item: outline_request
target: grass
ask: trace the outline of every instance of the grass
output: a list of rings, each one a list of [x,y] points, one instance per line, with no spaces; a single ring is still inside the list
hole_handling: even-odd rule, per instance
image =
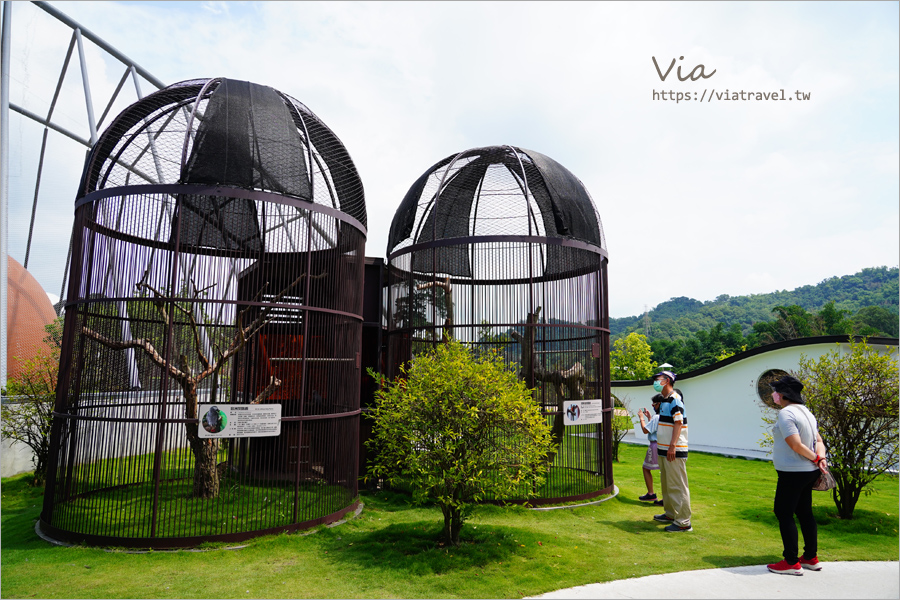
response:
[[[672,571],[759,564],[779,560],[781,549],[777,523],[771,510],[776,476],[770,463],[693,453],[688,462],[695,530],[687,534],[667,534],[651,519],[655,509],[635,499],[645,491],[641,471],[644,448],[622,444],[614,475],[621,494],[602,504],[551,511],[531,511],[523,507],[480,506],[463,529],[461,547],[447,548],[434,543],[443,522],[437,507],[409,507],[407,497],[394,493],[363,493],[365,509],[358,518],[333,528],[319,528],[315,534],[260,537],[239,550],[129,554],[92,548],[51,546],[34,535],[34,522],[40,510],[41,492],[28,487],[25,476],[2,480],[2,586],[4,598],[97,598],[120,597],[147,598],[382,598],[484,598],[535,595],[566,587]],[[898,479],[878,478],[874,494],[861,499],[852,522],[838,519],[830,494],[814,492],[815,512],[819,527],[819,556],[823,561],[856,560],[898,560]]]
[[[220,493],[216,498],[207,500],[192,497],[193,481],[189,478],[164,482],[159,494],[158,537],[182,537],[194,535],[210,535],[257,530],[288,525],[292,522],[294,503],[294,487],[292,482],[247,483],[239,486],[226,479],[221,481]],[[125,489],[112,489],[94,493],[57,506],[55,516],[63,529],[66,523],[91,523],[90,531],[99,534],[146,538],[151,530],[151,510],[155,487],[149,483],[132,485]],[[298,492],[298,515],[322,516],[324,507],[333,507],[326,514],[350,504],[348,490],[340,486],[321,483],[303,483]]]
[[[217,498],[205,500],[193,497],[193,455],[184,448],[162,453],[161,484],[158,494],[157,536],[165,537],[211,536],[280,527],[330,514],[350,504],[352,500],[345,486],[329,485],[322,481],[303,482],[299,487],[296,499],[296,519],[294,482],[287,480],[272,480],[251,477],[238,482],[231,474],[219,477],[220,489]],[[154,459],[152,453],[97,460],[79,465],[74,472],[73,495],[68,501],[57,504],[54,509],[54,524],[62,529],[90,533],[97,535],[143,538],[150,535],[153,520],[152,509],[156,492],[152,483],[146,483],[153,479]],[[223,444],[219,451],[219,462],[229,457]],[[69,526],[78,522],[81,527]]]

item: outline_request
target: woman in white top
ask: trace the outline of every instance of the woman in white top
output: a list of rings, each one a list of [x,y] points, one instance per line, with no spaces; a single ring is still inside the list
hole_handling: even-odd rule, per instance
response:
[[[822,566],[817,557],[817,528],[812,509],[812,489],[821,471],[827,472],[824,443],[818,432],[816,419],[804,405],[802,394],[803,384],[793,376],[784,376],[771,384],[773,401],[781,407],[773,431],[773,461],[778,477],[774,506],[774,511],[778,520],[784,549],[782,561],[768,565],[769,571],[781,574],[803,575],[803,568],[816,571],[821,570]],[[794,521],[795,513],[799,521],[804,541],[804,552],[799,556],[797,527]]]

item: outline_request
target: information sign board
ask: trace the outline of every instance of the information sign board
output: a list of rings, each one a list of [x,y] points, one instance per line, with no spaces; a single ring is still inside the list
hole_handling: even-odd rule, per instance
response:
[[[564,401],[563,406],[563,421],[565,426],[603,423],[603,401],[599,399],[587,399],[589,400],[568,401]]]
[[[228,404],[199,404],[200,419],[199,438],[224,438],[265,437],[278,436],[281,432],[281,404],[234,405]]]

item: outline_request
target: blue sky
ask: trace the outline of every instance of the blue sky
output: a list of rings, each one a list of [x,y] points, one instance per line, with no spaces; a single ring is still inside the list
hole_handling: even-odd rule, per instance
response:
[[[897,266],[900,243],[898,135],[900,19],[897,2],[659,3],[526,2],[475,3],[113,2],[68,2],[53,4],[168,84],[191,78],[222,76],[270,85],[307,104],[343,140],[365,184],[369,219],[367,255],[383,257],[391,218],[410,184],[438,159],[472,147],[505,143],[536,150],[562,163],[584,182],[599,209],[608,242],[611,317],[630,316],[677,295],[709,301],[720,294],[739,295],[793,288],[873,266]],[[42,185],[38,217],[42,225],[29,267],[47,290],[58,294],[83,150],[63,142],[52,151],[54,178]],[[11,101],[39,104],[55,82],[68,40],[43,12],[25,3],[14,3]],[[10,254],[23,261],[40,130],[18,125],[11,115]],[[810,100],[679,102],[653,100],[653,92],[777,92],[790,96],[800,89]],[[97,52],[88,55],[98,91],[114,87],[122,73]],[[674,57],[684,73],[701,63],[712,78],[681,82],[674,72],[661,82],[650,57],[666,68]],[[84,127],[84,100],[74,95],[64,111],[73,128]]]

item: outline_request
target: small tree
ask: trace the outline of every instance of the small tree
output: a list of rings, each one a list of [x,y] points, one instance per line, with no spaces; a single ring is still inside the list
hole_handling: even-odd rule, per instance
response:
[[[444,516],[443,543],[458,545],[461,528],[474,503],[486,498],[503,499],[522,496],[524,490],[531,490],[541,483],[546,467],[544,459],[552,449],[549,430],[529,390],[495,352],[477,357],[458,341],[450,340],[428,353],[416,356],[395,381],[389,382],[370,370],[370,375],[380,380],[381,388],[376,394],[376,404],[371,416],[374,420],[373,435],[367,444],[374,452],[371,473],[388,481],[399,477],[412,485],[416,501],[432,499],[440,506]]]
[[[610,355],[610,376],[612,380],[638,380],[651,378],[658,364],[652,359],[653,351],[645,335],[633,332],[622,338],[615,340]],[[633,423],[627,405],[613,395],[614,409],[612,420],[612,458],[615,462],[619,462],[619,447],[622,440],[633,427]]]
[[[627,404],[623,403],[619,398],[613,395],[614,407],[612,422],[612,458],[615,462],[619,462],[619,447],[621,442],[630,430],[634,427]]]
[[[625,337],[615,340],[610,355],[610,376],[612,380],[639,380],[648,378],[652,376],[657,363],[652,360],[653,350],[644,335],[632,332]]]
[[[861,494],[867,491],[869,484],[879,475],[896,467],[898,460],[898,362],[893,348],[883,355],[863,340],[858,342],[850,341],[850,352],[833,351],[815,360],[802,355],[796,375],[805,385],[803,392],[807,406],[817,418],[820,432],[828,452],[829,466],[836,480],[833,497],[841,518],[850,519]]]
[[[50,436],[59,364],[62,318],[58,317],[55,321],[44,328],[48,334],[45,338],[46,348],[42,348],[33,359],[25,360],[17,377],[8,381],[8,395],[14,397],[18,397],[14,404],[2,404],[2,437],[27,445],[33,451],[34,476],[31,484],[37,487],[44,486],[50,451]]]

